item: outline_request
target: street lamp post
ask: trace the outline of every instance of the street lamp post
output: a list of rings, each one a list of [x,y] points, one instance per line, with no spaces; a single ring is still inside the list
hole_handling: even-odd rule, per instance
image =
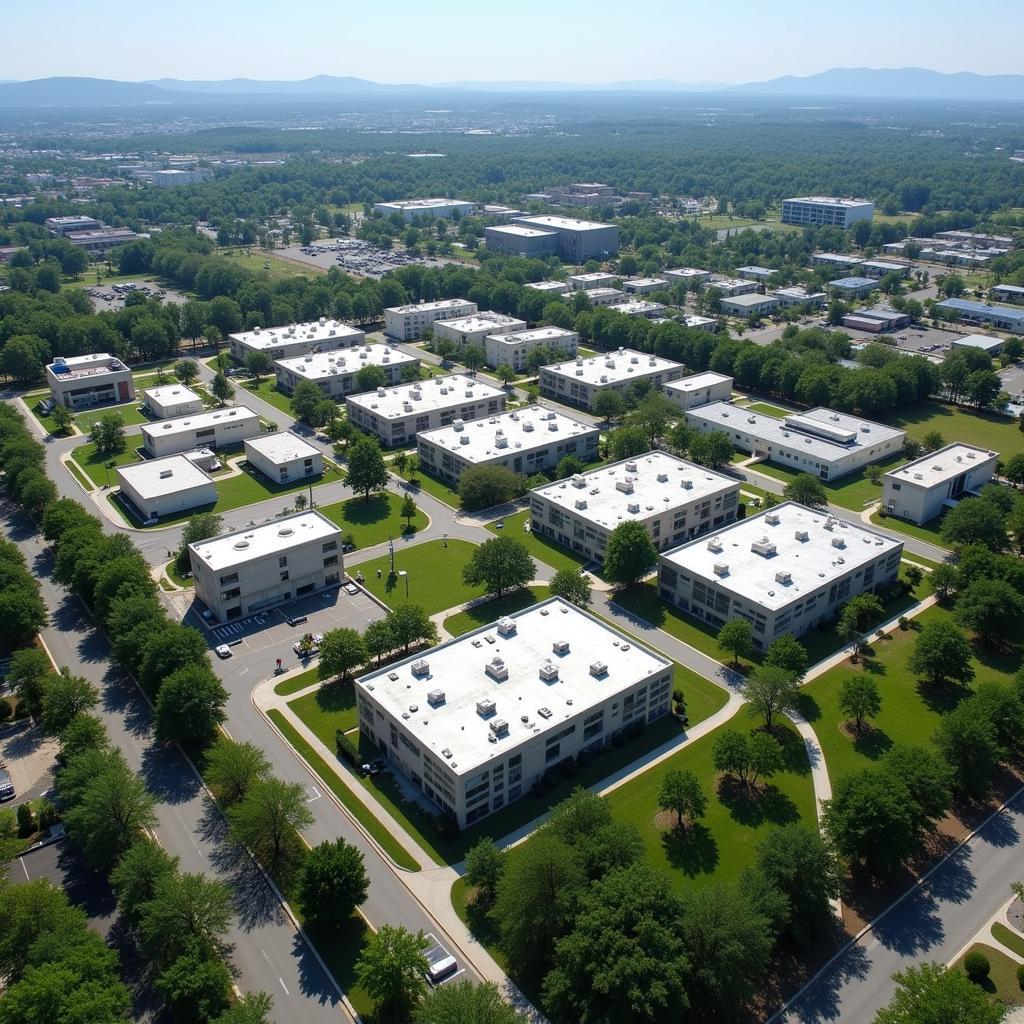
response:
[[[407,570],[401,570],[397,573],[400,577],[404,577],[405,583],[406,597],[408,601],[409,595],[409,575]]]

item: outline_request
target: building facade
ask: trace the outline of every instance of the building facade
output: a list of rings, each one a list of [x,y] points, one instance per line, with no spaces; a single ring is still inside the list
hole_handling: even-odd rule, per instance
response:
[[[517,372],[525,372],[530,353],[542,348],[555,356],[575,357],[578,344],[578,334],[570,330],[551,326],[500,334],[489,334],[484,341],[485,360],[488,366],[495,368],[504,365],[510,366]]]
[[[316,478],[323,475],[324,468],[322,451],[290,431],[282,431],[276,433],[259,435],[244,441],[245,453],[249,464],[259,470],[273,484],[293,483],[299,480]]]
[[[739,278],[716,277],[709,282],[708,287],[715,289],[723,299],[757,292],[757,282]]]
[[[519,224],[508,224],[486,227],[484,233],[486,246],[489,251],[504,253],[509,255],[536,258],[557,254],[559,250],[559,237],[556,232],[534,227],[529,227]]]
[[[960,443],[953,443],[887,473],[883,476],[882,508],[889,514],[919,524],[929,521],[966,495],[979,491],[993,476],[1000,453]]]
[[[605,272],[598,271],[569,276],[568,281],[574,291],[587,291],[598,288],[607,288],[612,286],[616,280],[615,275]]]
[[[429,198],[425,199],[403,200],[375,203],[373,208],[375,212],[387,217],[396,214],[409,223],[421,219],[452,219],[471,215],[475,210],[475,206],[472,202],[442,198]]]
[[[229,335],[229,348],[232,356],[244,363],[247,357],[254,352],[263,352],[273,361],[314,353],[365,345],[365,333],[359,329],[338,321],[328,321],[325,317],[315,322],[292,324],[284,327],[268,328],[257,327],[252,330]]]
[[[615,352],[583,359],[580,355],[574,360],[542,367],[539,376],[539,387],[542,395],[567,403],[590,409],[596,396],[603,391],[624,392],[637,380],[647,380],[655,390],[660,390],[665,383],[676,380],[684,374],[684,366],[674,361],[628,349],[621,348]]]
[[[338,401],[350,394],[370,389],[360,386],[357,376],[360,370],[369,366],[380,367],[388,387],[398,384],[407,370],[418,373],[420,362],[419,358],[385,345],[366,345],[358,348],[316,353],[278,360],[274,363],[279,389],[290,395],[301,381],[306,381],[315,384],[330,398]]]
[[[180,453],[163,458],[146,460],[117,467],[116,472],[121,500],[126,502],[134,513],[144,522],[206,506],[212,507],[218,499],[214,480],[191,459]]]
[[[780,221],[784,223],[804,226],[817,225],[833,225],[846,229],[861,220],[871,221],[873,217],[874,204],[868,200],[815,196],[791,198],[783,200]]]
[[[752,293],[720,299],[720,309],[723,314],[736,316],[746,319],[753,319],[771,314],[779,305],[779,301],[775,296]]]
[[[182,384],[174,384],[143,390],[144,404],[156,419],[170,419],[203,412],[203,400],[196,392]]]
[[[965,323],[993,328],[1017,335],[1024,335],[1024,310],[956,298],[950,298],[934,304],[933,308],[938,309]]]
[[[437,322],[434,327],[435,341],[449,341],[461,349],[469,345],[476,345],[484,349],[486,338],[490,335],[501,335],[524,330],[527,325],[525,321],[493,311],[482,311],[469,316]]]
[[[557,253],[562,259],[575,263],[581,263],[591,258],[601,259],[613,256],[618,252],[619,236],[618,226],[557,216],[539,215],[513,218],[512,223],[529,228],[555,232],[558,239]]]
[[[732,395],[733,377],[711,371],[706,371],[684,377],[666,384],[663,390],[665,397],[675,403],[681,410],[686,411],[713,402],[728,402]]]
[[[711,280],[712,275],[710,271],[694,268],[677,268],[670,270],[663,271],[661,275],[669,280],[670,284],[685,283],[689,290],[699,290]]]
[[[126,402],[136,398],[136,393],[132,373],[118,358],[107,353],[97,353],[66,358],[58,356],[45,369],[46,377],[54,403],[73,410],[80,410],[105,404]]]
[[[207,411],[199,414],[142,425],[141,432],[144,450],[153,458],[204,448],[211,449],[239,445],[260,432],[259,414],[244,406],[234,406]]]
[[[460,298],[443,300],[386,308],[384,314],[386,336],[397,341],[415,341],[422,337],[425,330],[432,329],[436,322],[470,315],[477,312],[477,304]]]

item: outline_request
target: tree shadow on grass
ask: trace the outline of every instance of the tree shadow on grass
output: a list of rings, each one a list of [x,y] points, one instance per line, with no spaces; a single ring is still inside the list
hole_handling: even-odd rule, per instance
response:
[[[1019,666],[1020,651],[1015,644],[984,643],[976,638],[971,645],[974,656],[984,668],[1012,675],[1018,670]]]
[[[360,497],[350,499],[344,502],[342,506],[343,525],[351,527],[360,526],[370,526],[387,520],[391,515],[391,504],[389,498],[383,494],[376,494],[367,499]]]
[[[888,751],[893,744],[891,737],[883,730],[865,723],[859,731],[854,728],[850,734],[853,739],[853,745],[855,750],[862,755],[874,760],[879,758]]]
[[[806,722],[811,723],[815,722],[821,718],[821,710],[819,705],[815,698],[805,691],[799,693],[796,702],[795,710]]]
[[[772,784],[758,784],[753,787],[748,786],[730,776],[725,776],[719,782],[717,791],[719,800],[728,809],[731,816],[737,823],[751,827],[756,827],[767,822],[781,826],[799,820],[799,813],[793,800]]]
[[[953,682],[931,683],[924,681],[918,681],[915,688],[920,698],[929,709],[937,713],[944,714],[952,710],[972,692],[966,687]]]
[[[325,713],[338,713],[350,710],[355,707],[355,695],[354,686],[349,682],[332,682],[319,688],[315,693],[315,701],[318,708]]]
[[[686,828],[672,827],[662,833],[662,846],[669,862],[689,877],[714,872],[719,860],[719,853],[717,841],[709,829],[698,821]]]
[[[806,746],[803,739],[797,732],[790,728],[782,725],[773,726],[772,734],[779,744],[782,750],[785,770],[801,775],[806,775],[810,773],[811,769]]]

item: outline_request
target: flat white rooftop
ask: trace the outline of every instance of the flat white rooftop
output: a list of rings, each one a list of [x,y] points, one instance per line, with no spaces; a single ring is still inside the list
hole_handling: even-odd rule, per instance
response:
[[[625,302],[613,304],[606,308],[612,311],[631,316],[636,315],[646,315],[661,312],[666,308],[664,304],[641,300],[630,300]]]
[[[672,509],[736,488],[740,482],[660,451],[653,451],[644,455],[625,460],[537,488],[530,493],[539,495],[571,514],[610,530],[628,520],[644,521]],[[640,508],[633,513],[628,509],[631,505]],[[584,510],[577,507],[579,501],[585,502]]]
[[[901,543],[858,525],[839,520],[825,512],[786,501],[776,507],[735,522],[706,537],[687,543],[661,557],[676,568],[714,581],[714,585],[746,602],[753,602],[777,611],[877,558],[900,547]]]
[[[276,433],[259,435],[246,441],[246,447],[254,450],[277,465],[282,465],[300,458],[309,458],[321,453],[319,449],[290,431],[281,431]]]
[[[269,328],[255,328],[250,331],[233,334],[229,336],[250,348],[258,350],[267,350],[284,345],[295,344],[304,341],[314,346],[320,343],[327,343],[332,347],[346,346],[357,343],[364,335],[364,331],[339,321],[330,321],[322,317],[319,321],[293,324],[281,327]]]
[[[664,278],[658,277],[650,277],[646,278],[632,278],[626,279],[623,283],[625,287],[631,286],[636,287],[642,287],[663,286],[667,284]]]
[[[855,275],[832,280],[828,282],[829,286],[841,289],[858,289],[870,286],[874,288],[878,286],[874,279],[867,277]]]
[[[490,336],[492,340],[502,344],[514,345],[533,343],[539,344],[577,337],[576,332],[567,329],[551,326],[546,326],[525,330],[512,332],[507,334]]]
[[[526,322],[510,316],[491,311],[483,311],[467,316],[442,321],[444,329],[464,333],[473,333],[497,327],[506,327],[512,325],[519,325],[526,326]]]
[[[507,757],[510,749],[561,729],[566,720],[605,703],[610,697],[669,667],[672,663],[611,626],[559,598],[551,598],[492,624],[486,625],[421,654],[414,655],[356,680],[356,689],[367,691],[394,716],[403,720],[411,733],[459,776],[473,774],[495,756]],[[500,682],[488,675],[485,666],[497,659],[509,675]],[[491,722],[506,721],[508,730],[493,743]],[[557,678],[547,681],[541,677],[541,667],[549,663],[557,667]],[[607,669],[599,678],[591,673],[591,666],[599,662]],[[490,701],[495,706],[481,705],[489,712],[486,718],[477,711],[478,702]],[[513,628],[501,636],[497,626],[507,621]],[[441,691],[441,700],[430,701],[431,691]],[[556,644],[567,643],[565,653],[555,653]]]
[[[953,443],[943,448],[919,458],[885,474],[885,476],[899,483],[905,483],[927,489],[953,479],[972,468],[998,456],[997,452],[961,443]]]
[[[696,277],[706,277],[710,275],[710,271],[693,268],[684,267],[664,271],[663,275],[684,279]]]
[[[823,407],[778,418],[735,407],[725,402],[713,402],[689,411],[688,416],[713,424],[718,428],[727,431],[731,429],[752,435],[760,440],[780,447],[799,448],[809,454],[825,460],[834,459],[862,448],[876,445],[903,435],[903,431],[878,423]]]
[[[725,383],[731,383],[732,379],[728,376],[711,371],[703,371],[668,383],[664,386],[666,391],[671,391],[688,394],[701,389]]]
[[[525,287],[534,289],[540,291],[547,291],[563,293],[569,286],[566,282],[556,281],[543,281],[539,282],[527,283]]]
[[[348,397],[347,401],[386,419],[398,418],[413,413],[427,413],[434,410],[497,398],[504,396],[504,391],[467,375],[453,374],[446,376],[436,376],[428,380],[399,385]],[[406,405],[412,405],[412,410],[406,409]]]
[[[330,539],[340,532],[337,526],[317,510],[302,512],[199,542],[189,546],[194,555],[216,571],[243,564],[271,555],[284,555],[290,550],[312,541]]]
[[[852,266],[859,265],[864,261],[859,257],[837,253],[829,252],[813,253],[813,259],[824,260],[830,262]]]
[[[200,396],[183,384],[161,386],[144,390],[146,398],[164,406],[189,402],[200,401]]]
[[[558,230],[585,231],[600,230],[613,226],[608,224],[552,215],[533,215],[518,219],[518,223],[536,227]]]
[[[1005,342],[1004,338],[977,334],[969,334],[955,338],[952,344],[956,347],[970,347],[988,351],[1002,346]]]
[[[548,229],[526,227],[520,224],[512,224],[493,227],[490,230],[496,233],[513,236],[530,238],[535,237],[548,237],[552,235],[552,230]]]
[[[391,346],[377,344],[310,354],[303,356],[288,357],[275,361],[275,365],[286,369],[308,380],[317,381],[335,375],[353,374],[366,366],[400,365],[415,362],[417,358]]]
[[[468,305],[472,305],[468,300],[453,298],[429,302],[413,303],[400,306],[385,308],[384,313],[407,314],[419,311],[428,313],[449,310],[463,309]]]
[[[588,358],[577,357],[576,359],[546,366],[542,370],[564,375],[590,385],[609,384],[637,377],[654,374],[683,366],[681,364],[664,358],[634,350],[621,348],[614,352]]]
[[[154,436],[171,435],[214,427],[218,424],[242,420],[258,420],[258,414],[244,405],[211,410],[150,424],[144,424],[141,429],[143,434],[150,434]]]
[[[736,268],[736,273],[752,273],[758,275],[771,275],[776,272],[772,269],[757,265],[749,265]]]
[[[613,297],[619,299],[626,300],[626,295],[622,290],[610,287],[598,287],[585,290],[585,293],[589,300],[593,303],[601,299]]]
[[[687,314],[682,317],[680,322],[686,327],[693,328],[703,329],[711,325],[716,325],[718,321],[714,318],[691,314]]]
[[[884,271],[902,272],[910,269],[911,264],[896,261],[882,260],[864,260],[859,264],[863,267],[867,267]]]
[[[808,292],[807,289],[801,286],[793,286],[776,289],[772,294],[777,297],[798,300],[822,299],[826,296],[821,292]]]
[[[468,206],[474,205],[467,201],[444,198],[426,198],[422,199],[385,201],[374,204],[381,207],[390,207],[400,210],[420,210],[425,211],[433,209]]]
[[[809,196],[805,197],[794,197],[783,201],[786,202],[798,202],[818,204],[826,204],[836,206],[851,208],[870,204],[869,200],[853,198],[842,198],[822,196]]]
[[[96,353],[85,355],[66,357],[56,357],[52,363],[48,365],[47,369],[60,379],[65,380],[127,370],[125,364],[117,357],[108,353]]]
[[[731,278],[718,276],[711,280],[709,286],[713,288],[721,288],[750,287],[754,282],[740,278]]]
[[[521,409],[419,433],[419,439],[456,453],[469,462],[477,462],[528,451],[582,435],[597,433],[597,428],[576,420],[562,413],[536,406]]]
[[[206,472],[196,465],[184,454],[177,454],[166,457],[128,464],[118,467],[117,471],[121,479],[125,481],[144,499],[152,499],[172,494],[207,483],[213,483],[212,479]]]
[[[721,301],[735,306],[746,307],[754,307],[764,303],[777,301],[774,296],[768,295],[764,295],[754,292],[727,297],[723,297]]]
[[[580,283],[588,283],[608,280],[614,277],[611,273],[600,272],[592,272],[569,276],[569,282]]]

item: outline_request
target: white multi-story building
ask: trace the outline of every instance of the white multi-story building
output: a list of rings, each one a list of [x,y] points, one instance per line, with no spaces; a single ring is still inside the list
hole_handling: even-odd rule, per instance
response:
[[[668,383],[663,387],[664,395],[685,411],[713,402],[729,402],[732,393],[733,377],[711,371],[707,371],[693,374]]]
[[[741,278],[762,284],[766,284],[776,272],[775,270],[757,265],[749,265],[736,268],[736,274]]]
[[[615,275],[605,272],[588,272],[569,276],[568,281],[574,291],[587,290],[609,287],[613,285],[616,279]]]
[[[260,432],[259,414],[244,406],[234,406],[210,410],[194,415],[142,425],[141,432],[144,450],[152,457],[156,458],[200,448],[220,448],[239,445]]]
[[[851,273],[859,267],[863,261],[861,257],[831,252],[814,253],[809,257],[812,265],[828,266],[838,271]]]
[[[677,322],[688,328],[702,330],[710,332],[716,332],[719,326],[719,322],[717,318],[703,316],[692,314],[686,314],[676,317]]]
[[[668,281],[660,277],[653,278],[639,278],[627,279],[622,282],[622,288],[627,294],[640,295],[648,294],[668,287]]]
[[[212,506],[218,499],[214,480],[192,460],[182,453],[163,458],[151,459],[118,467],[116,471],[121,497],[143,522],[205,506]]]
[[[249,331],[229,335],[229,346],[232,356],[243,362],[253,352],[262,352],[272,361],[313,353],[351,347],[365,344],[365,333],[359,329],[338,321],[328,321],[325,317],[316,322],[302,323],[272,328],[257,327]]]
[[[167,419],[200,413],[203,409],[203,400],[196,392],[182,384],[173,384],[143,390],[144,404],[156,419]]]
[[[763,295],[755,293],[724,297],[720,301],[720,309],[723,314],[737,316],[746,319],[752,319],[771,314],[779,305],[778,299],[771,295]]]
[[[733,521],[736,517],[741,482],[660,451],[652,451],[644,455],[628,459],[534,489],[530,492],[531,532],[546,537],[593,560],[603,563],[610,534],[623,522],[641,522],[657,550],[666,550]]]
[[[716,277],[709,282],[708,287],[716,290],[723,299],[756,292],[758,286],[755,282],[739,278]]]
[[[300,512],[189,545],[190,559],[197,597],[219,622],[228,621],[311,594],[324,588],[339,584],[344,570],[340,529],[320,512],[314,510]]]
[[[46,376],[54,403],[76,411],[103,404],[127,402],[135,398],[136,393],[131,371],[120,359],[108,353],[97,353],[66,358],[58,355],[51,364],[46,366]]]
[[[485,243],[488,251],[529,258],[537,258],[558,254],[559,236],[555,231],[514,223],[485,227]]]
[[[859,594],[877,590],[897,579],[903,543],[855,524],[836,519],[826,511],[786,502],[661,555],[659,566],[659,595],[715,630],[736,617],[751,623],[755,648],[763,652],[781,634],[802,635],[815,626],[833,619],[850,599]]]
[[[260,435],[245,441],[245,452],[248,462],[262,473],[274,484],[294,483],[299,480],[316,478],[323,475],[324,468],[322,451],[289,430],[275,433]]]
[[[586,462],[597,459],[600,432],[598,428],[575,420],[561,413],[535,406],[468,422],[454,420],[450,426],[419,433],[417,437],[419,459],[422,467],[443,480],[456,483],[465,469],[483,465],[504,467],[516,473],[528,476],[555,466],[565,455],[574,455]]]
[[[687,420],[691,426],[703,433],[723,431],[736,447],[787,467],[817,476],[823,480],[833,480],[901,452],[906,438],[905,431],[827,408],[815,408],[800,414],[788,414],[782,419],[735,407],[723,402],[714,402],[688,411]]]
[[[954,443],[886,473],[883,478],[882,508],[889,514],[920,524],[933,519],[964,496],[978,491],[992,479],[1000,453],[961,443]]]
[[[781,288],[772,293],[782,308],[797,306],[819,307],[828,299],[824,292],[808,292],[806,288],[798,286],[793,287]]]
[[[935,303],[933,308],[949,313],[959,320],[969,324],[989,327],[1019,335],[1024,335],[1024,310],[959,298],[949,298]]]
[[[973,349],[981,351],[992,357],[998,356],[1005,342],[1002,337],[977,334],[970,334],[966,335],[960,335],[950,340],[950,350],[963,349]]]
[[[527,795],[543,777],[584,752],[595,753],[625,731],[639,730],[670,712],[673,663],[597,617],[558,598],[553,598],[355,680],[360,735],[376,745],[392,764],[435,805],[465,827]]]
[[[385,308],[384,313],[386,336],[397,341],[414,341],[420,339],[426,330],[433,329],[436,322],[470,315],[477,312],[477,304],[463,299],[445,299],[436,301],[410,304],[402,306]]]
[[[424,199],[402,200],[375,203],[373,209],[386,217],[396,213],[404,220],[409,222],[423,218],[446,219],[471,215],[475,210],[475,204],[471,202],[444,198],[428,198]]]
[[[628,298],[624,292],[614,288],[596,287],[591,289],[587,289],[585,293],[589,302],[592,307],[608,307],[626,302]]]
[[[671,284],[685,283],[689,290],[698,290],[710,281],[712,276],[711,272],[696,268],[677,268],[661,272],[662,276],[668,279]]]
[[[660,390],[665,383],[678,379],[685,372],[682,364],[656,356],[620,347],[617,351],[584,359],[580,356],[573,360],[540,368],[539,387],[542,395],[590,409],[596,395],[603,391],[625,392],[637,380],[648,381],[655,390]]]
[[[284,359],[275,362],[278,387],[289,395],[302,380],[314,383],[330,398],[339,400],[352,393],[368,389],[360,387],[357,377],[359,371],[368,366],[380,367],[388,386],[401,382],[404,371],[418,373],[420,359],[388,345],[366,345],[355,349],[337,350]]]
[[[628,316],[652,319],[661,317],[666,308],[663,304],[639,299],[608,305],[609,310]]]
[[[556,296],[569,294],[571,288],[567,282],[550,280],[550,281],[531,282],[526,284],[525,287],[539,291],[554,298]]]
[[[865,297],[878,288],[878,280],[860,275],[855,275],[828,281],[828,287],[833,293],[844,299]]]
[[[551,215],[528,215],[512,218],[512,223],[531,228],[554,232],[557,236],[557,252],[561,258],[574,263],[581,263],[589,259],[604,259],[615,255],[618,251],[619,229],[617,225],[607,224]]]
[[[527,369],[527,360],[531,352],[543,347],[554,356],[575,356],[578,344],[578,334],[571,330],[550,326],[532,329],[489,335],[484,340],[485,359],[488,366],[493,367],[508,365],[519,373]]]
[[[910,264],[895,261],[881,260],[864,260],[859,267],[859,273],[865,276],[880,279],[890,273],[895,273],[901,278],[906,278],[910,275],[912,268]]]
[[[874,204],[868,200],[816,196],[791,198],[783,200],[780,219],[782,223],[801,225],[832,225],[847,229],[855,223],[863,220],[872,221]]]
[[[477,345],[483,348],[485,340],[489,335],[501,335],[523,330],[527,325],[525,321],[493,311],[482,311],[469,316],[437,322],[434,327],[435,342],[448,340],[460,348],[470,345]]]
[[[348,419],[362,429],[376,434],[386,446],[396,446],[411,443],[419,432],[449,425],[456,419],[468,421],[504,412],[506,401],[506,392],[467,375],[454,374],[447,376],[437,376],[426,380],[346,397]]]

